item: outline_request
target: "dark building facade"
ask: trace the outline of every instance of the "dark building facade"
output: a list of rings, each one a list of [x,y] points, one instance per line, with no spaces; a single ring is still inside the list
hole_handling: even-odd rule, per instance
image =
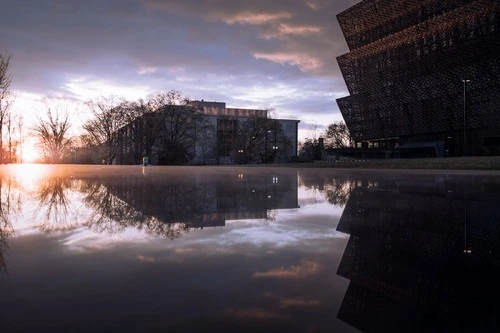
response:
[[[410,150],[435,156],[482,155],[500,155],[500,3],[496,0],[365,0],[341,13],[337,17],[348,45],[350,52],[337,58],[350,95],[336,100],[353,138],[363,146],[371,146],[390,149]]]
[[[298,120],[272,118],[268,116],[268,110],[256,109],[230,108],[223,102],[212,102],[211,101],[191,101],[185,105],[165,105],[157,111],[140,116],[121,128],[118,132],[117,158],[112,162],[116,164],[138,164],[137,155],[148,157],[150,164],[204,164],[280,163],[288,162],[297,155],[298,145]],[[183,159],[175,159],[181,154]],[[168,149],[173,146],[179,149]]]

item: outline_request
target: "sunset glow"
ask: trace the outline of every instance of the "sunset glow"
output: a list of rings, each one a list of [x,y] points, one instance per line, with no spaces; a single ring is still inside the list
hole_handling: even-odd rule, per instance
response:
[[[37,148],[33,142],[27,142],[24,146],[22,152],[22,162],[25,163],[31,163],[36,161],[38,160],[40,156]]]
[[[48,166],[44,165],[24,163],[26,164],[22,164],[12,165],[14,172],[15,177],[22,186],[27,189],[35,189],[40,178],[47,174]]]

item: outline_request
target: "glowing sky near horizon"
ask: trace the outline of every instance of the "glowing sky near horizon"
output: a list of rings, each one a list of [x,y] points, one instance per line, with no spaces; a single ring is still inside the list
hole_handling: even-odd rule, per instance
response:
[[[334,99],[348,94],[335,58],[348,50],[335,16],[360,0],[297,0],[281,1],[257,0],[249,2],[240,0],[197,1],[155,0],[91,0],[83,2],[59,0],[18,0],[5,2],[0,13],[0,52],[7,52],[11,57],[12,87],[17,96],[15,109],[29,117],[41,111],[36,101],[47,95],[63,97],[76,103],[100,96],[115,94],[133,100],[153,92],[172,89],[180,91],[190,98],[226,102],[228,107],[256,108],[275,108],[279,118],[300,119],[300,138],[308,137],[312,125],[317,125],[320,131],[329,123],[342,119]],[[84,114],[80,110],[72,112],[76,122],[81,122]]]

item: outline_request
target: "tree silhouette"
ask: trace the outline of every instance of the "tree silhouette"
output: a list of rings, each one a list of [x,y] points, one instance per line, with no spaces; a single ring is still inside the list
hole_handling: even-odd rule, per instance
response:
[[[121,147],[121,142],[117,131],[126,124],[127,119],[125,116],[127,103],[124,99],[113,96],[111,97],[101,97],[87,102],[92,117],[83,126],[86,136],[84,137],[87,144],[94,152],[94,157],[99,163],[112,164],[114,160],[119,154]]]
[[[38,146],[42,155],[42,161],[49,163],[59,163],[64,157],[70,153],[72,144],[72,139],[69,137],[70,121],[68,113],[66,109],[62,110],[61,101],[54,98],[48,98],[44,100],[45,108],[46,106],[45,117],[39,115],[35,122],[33,129],[34,134],[38,141]]]
[[[7,180],[7,187],[5,187],[4,180],[2,176],[0,176],[0,272],[7,272],[7,267],[6,256],[9,250],[8,240],[11,236],[13,232],[13,228],[10,222],[10,215],[13,208],[11,204],[11,188],[10,179]]]
[[[328,126],[325,132],[326,142],[326,146],[329,148],[339,148],[354,147],[354,141],[351,136],[349,130],[344,122],[340,121],[341,122],[335,122],[329,125]]]
[[[10,58],[8,55],[0,53],[0,163],[4,163],[3,135],[3,128],[8,122],[10,118],[10,111],[13,100],[13,96],[10,90],[12,80],[12,76],[9,72],[10,66]]]
[[[41,221],[37,226],[42,231],[48,232],[65,230],[73,227],[71,222],[68,222],[68,211],[70,203],[66,193],[73,190],[72,179],[65,177],[59,177],[49,177],[42,180],[36,192],[36,199],[38,202],[37,213],[43,213]]]

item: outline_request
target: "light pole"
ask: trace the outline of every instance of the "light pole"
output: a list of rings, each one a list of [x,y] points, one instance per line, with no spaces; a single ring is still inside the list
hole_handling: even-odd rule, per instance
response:
[[[278,153],[277,136],[277,124],[275,119],[273,126],[274,124],[274,137],[273,154],[273,162],[276,163],[276,157]]]
[[[271,130],[267,130],[265,136],[265,163],[268,163],[269,162],[268,149],[268,134],[271,133]]]
[[[463,137],[463,151],[462,156],[467,156],[467,100],[466,96],[467,92],[467,84],[472,80],[468,79],[462,79],[463,85]]]
[[[239,153],[238,160],[240,161],[238,161],[240,164],[243,163],[243,159],[244,155],[243,156],[244,151],[243,149],[239,149],[238,152]]]

